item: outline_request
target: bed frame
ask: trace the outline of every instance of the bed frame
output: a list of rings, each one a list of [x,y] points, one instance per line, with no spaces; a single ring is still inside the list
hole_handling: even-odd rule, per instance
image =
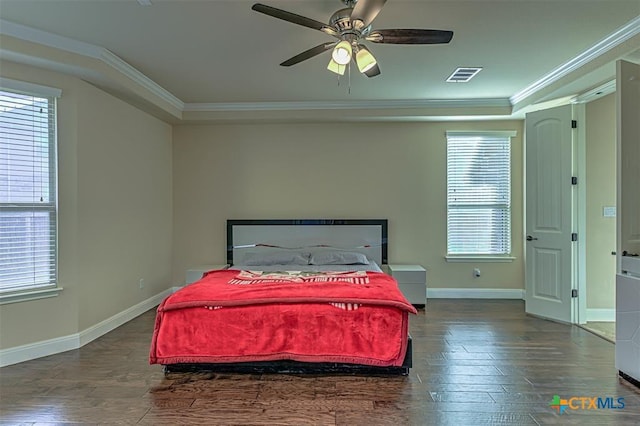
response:
[[[412,364],[412,339],[409,335],[406,355],[402,365],[398,367],[393,366],[387,367],[379,367],[356,364],[326,363],[309,363],[293,361],[250,362],[238,363],[206,364],[176,364],[164,365],[164,374],[177,373],[200,373],[204,372],[225,373],[237,373],[260,374],[266,373],[293,374],[331,374],[354,375],[408,375]]]
[[[257,249],[267,251],[322,247],[329,247],[361,252],[381,266],[387,263],[388,224],[386,219],[296,219],[294,220],[227,220],[227,262],[230,266],[242,264],[243,254]],[[270,373],[305,374],[394,375],[408,375],[412,364],[412,341],[409,335],[407,350],[402,367],[379,367],[355,364],[325,363],[311,363],[292,361],[249,362],[237,363],[203,364],[173,364],[164,366],[165,374],[179,372],[251,373],[255,374]]]

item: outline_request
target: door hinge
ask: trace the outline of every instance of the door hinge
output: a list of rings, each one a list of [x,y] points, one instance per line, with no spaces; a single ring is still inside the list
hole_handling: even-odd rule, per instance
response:
[[[571,296],[573,298],[577,298],[578,296],[578,290],[576,289],[572,289]]]
[[[571,128],[575,129],[576,127],[577,129],[577,120],[571,120]]]
[[[576,241],[578,240],[578,234],[576,233],[572,233],[571,236],[571,241],[575,242]]]
[[[571,184],[573,185],[577,185],[578,181],[578,178],[574,176],[571,179]]]

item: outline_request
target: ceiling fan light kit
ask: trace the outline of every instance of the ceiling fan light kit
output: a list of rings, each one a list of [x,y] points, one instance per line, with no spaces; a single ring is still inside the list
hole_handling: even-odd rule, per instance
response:
[[[380,74],[380,69],[376,60],[372,53],[361,43],[365,41],[374,43],[389,44],[421,45],[428,44],[445,44],[450,42],[453,36],[453,31],[425,29],[392,29],[372,30],[371,23],[382,9],[387,0],[342,0],[346,7],[335,12],[330,18],[328,24],[309,18],[259,3],[253,5],[252,10],[292,23],[320,31],[338,39],[338,42],[323,43],[282,62],[280,66],[291,66],[332,49],[332,57],[326,69],[342,76],[347,68],[353,60],[360,72],[368,77],[374,77]]]
[[[352,47],[350,43],[346,40],[342,40],[337,44],[333,50],[332,55],[332,60],[336,62],[336,63],[340,65],[344,65],[348,64],[351,60],[352,56]]]

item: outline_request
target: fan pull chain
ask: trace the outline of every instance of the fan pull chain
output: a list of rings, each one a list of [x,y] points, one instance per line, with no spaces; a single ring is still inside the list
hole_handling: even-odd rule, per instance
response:
[[[350,86],[351,74],[351,63],[349,63],[347,67],[348,77],[348,94],[350,94],[351,84]]]

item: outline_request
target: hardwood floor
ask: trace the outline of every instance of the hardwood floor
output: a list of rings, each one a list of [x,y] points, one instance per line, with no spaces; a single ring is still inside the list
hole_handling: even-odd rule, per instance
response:
[[[427,310],[411,318],[414,366],[408,377],[389,377],[175,374],[165,377],[160,366],[148,366],[148,352],[155,312],[150,311],[80,349],[0,369],[0,424],[129,424],[152,425],[198,424],[363,425],[534,425],[538,424],[581,425],[640,425],[640,390],[617,377],[614,365],[614,345],[578,327],[561,324],[525,316],[522,301],[464,300],[428,300]],[[550,405],[554,394],[565,400],[572,397],[613,398],[611,406],[619,406],[617,398],[624,398],[624,408],[570,409],[559,415]]]

